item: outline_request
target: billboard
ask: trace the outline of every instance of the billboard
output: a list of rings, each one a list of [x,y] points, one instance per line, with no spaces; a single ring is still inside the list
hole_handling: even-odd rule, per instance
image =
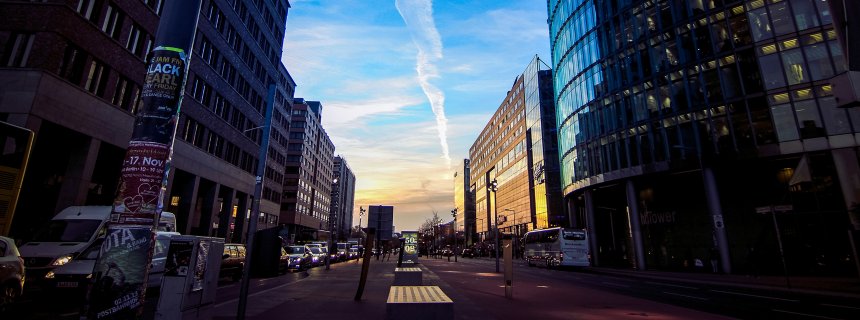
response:
[[[403,263],[418,263],[418,231],[403,231],[402,234],[404,243],[403,252]]]

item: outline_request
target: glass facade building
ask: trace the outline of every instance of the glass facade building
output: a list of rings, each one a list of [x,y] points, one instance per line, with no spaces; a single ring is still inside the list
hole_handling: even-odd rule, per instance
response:
[[[714,258],[720,272],[742,272],[757,268],[781,272],[776,231],[781,231],[791,273],[813,274],[854,272],[849,234],[860,227],[856,206],[860,201],[858,150],[860,143],[860,108],[841,109],[836,106],[830,79],[846,70],[827,0],[760,0],[752,1],[680,0],[548,0],[548,9],[563,193],[573,221],[579,221],[592,232],[595,264],[643,269],[694,270],[693,261]],[[772,223],[773,206],[782,206],[776,223]],[[756,249],[763,258],[752,259],[750,253]]]
[[[492,239],[497,215],[499,231],[519,235],[533,229],[564,225],[567,221],[561,207],[559,192],[555,121],[555,109],[552,103],[552,73],[539,58],[535,56],[522,75],[518,76],[499,107],[470,149],[469,188],[475,199],[476,230],[484,240]],[[495,194],[489,187],[494,180],[498,183]]]

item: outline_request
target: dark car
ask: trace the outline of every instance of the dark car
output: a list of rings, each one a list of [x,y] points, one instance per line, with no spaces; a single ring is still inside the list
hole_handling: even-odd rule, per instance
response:
[[[295,270],[299,271],[304,270],[311,268],[312,264],[312,257],[309,249],[305,246],[289,246],[284,249],[289,256],[289,262],[287,266],[287,270]]]
[[[24,262],[13,239],[0,236],[0,290],[0,314],[7,305],[12,303],[23,292],[23,288],[25,276],[25,269]]]
[[[232,280],[237,281],[241,279],[243,273],[246,250],[244,244],[229,243],[231,244],[225,244],[223,258],[220,270],[219,277],[230,277]]]
[[[467,248],[463,250],[461,254],[462,257],[474,258],[475,256],[475,250],[470,248]]]

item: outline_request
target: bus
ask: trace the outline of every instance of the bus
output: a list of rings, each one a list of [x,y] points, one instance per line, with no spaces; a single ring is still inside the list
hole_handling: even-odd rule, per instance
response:
[[[556,227],[547,229],[529,231],[524,236],[525,258],[528,266],[541,265],[548,267],[564,266],[583,267],[590,266],[591,257],[589,247],[587,232],[583,229],[573,229]]]

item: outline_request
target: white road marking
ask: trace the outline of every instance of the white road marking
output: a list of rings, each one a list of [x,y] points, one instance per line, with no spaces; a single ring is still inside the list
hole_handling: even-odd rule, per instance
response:
[[[856,307],[848,306],[839,305],[827,304],[820,304],[823,306],[827,306],[840,308],[844,308],[860,310],[860,308]]]
[[[549,288],[549,286],[542,285],[540,285],[536,287],[540,288]]]
[[[749,294],[735,292],[725,291],[715,290],[711,290],[711,291],[723,293],[728,294],[746,296],[762,298],[767,299],[785,301],[794,302],[798,302],[798,300],[780,298],[764,296]]]
[[[686,286],[671,284],[655,282],[646,281],[645,283],[658,285],[665,286],[675,287],[689,289],[696,290],[699,288],[694,287]]]
[[[776,309],[772,309],[772,311],[790,314],[807,316],[821,319],[825,319],[840,320],[842,320],[838,318],[834,318],[817,315],[801,313],[788,311]]]
[[[694,299],[705,301],[710,300],[707,298],[699,297],[687,295],[676,293],[669,292],[663,291],[664,294],[666,294],[684,297]]]

